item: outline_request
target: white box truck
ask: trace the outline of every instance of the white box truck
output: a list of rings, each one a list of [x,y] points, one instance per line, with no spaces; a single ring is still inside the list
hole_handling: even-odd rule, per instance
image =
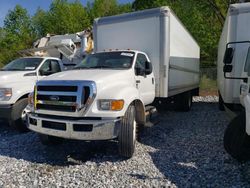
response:
[[[250,113],[250,96],[249,92],[250,60],[250,20],[250,3],[243,3],[239,4],[232,4],[229,8],[220,40],[219,44],[217,64],[218,76],[219,104],[219,108],[228,112],[232,118],[232,119],[227,128],[224,135],[224,145],[225,149],[230,155],[238,160],[245,160],[250,159],[250,121],[249,117]]]
[[[30,96],[30,105],[33,110],[29,113],[28,128],[39,133],[42,143],[47,144],[56,142],[63,138],[83,140],[101,140],[118,139],[119,152],[122,156],[131,157],[134,153],[137,131],[146,124],[146,109],[153,109],[149,106],[155,100],[163,100],[177,95],[183,110],[189,110],[192,103],[192,96],[198,94],[199,86],[199,65],[200,49],[198,45],[182,24],[168,7],[159,8],[115,16],[96,19],[94,25],[94,35],[95,53],[88,56],[73,70],[45,78],[37,83],[34,92]]]

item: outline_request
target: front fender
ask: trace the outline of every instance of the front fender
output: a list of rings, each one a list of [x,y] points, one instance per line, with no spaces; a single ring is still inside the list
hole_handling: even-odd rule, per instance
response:
[[[124,116],[125,112],[126,112],[128,107],[132,102],[136,100],[140,100],[139,93],[137,89],[133,87],[120,87],[119,89],[113,90],[113,92],[107,92],[103,91],[102,93],[104,94],[99,94],[93,104],[89,111],[86,114],[86,116],[99,117],[112,117],[112,118],[116,117],[120,117]],[[101,99],[115,99],[120,100],[118,99],[123,99],[125,103],[123,109],[120,111],[103,111],[98,109],[98,101]]]
[[[0,101],[0,104],[14,104],[23,96],[28,94],[33,91],[35,83],[35,81],[33,82],[22,82],[14,83],[10,83],[6,85],[1,85],[1,87],[6,88],[12,88],[12,96],[10,100],[8,101]]]

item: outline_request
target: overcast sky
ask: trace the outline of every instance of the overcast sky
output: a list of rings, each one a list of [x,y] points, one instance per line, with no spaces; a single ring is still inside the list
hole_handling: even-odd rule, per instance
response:
[[[5,17],[8,12],[8,10],[11,10],[18,4],[27,9],[30,15],[33,15],[36,11],[38,7],[42,8],[43,9],[48,10],[49,6],[52,1],[53,0],[0,0],[0,27],[3,26],[3,22]],[[122,3],[133,2],[133,0],[118,0],[119,3]],[[85,5],[87,4],[85,3],[89,0],[79,0]]]

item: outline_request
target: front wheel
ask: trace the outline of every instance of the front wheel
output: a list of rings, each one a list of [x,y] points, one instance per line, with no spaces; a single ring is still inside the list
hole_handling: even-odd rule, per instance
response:
[[[28,103],[27,97],[18,101],[14,104],[12,109],[11,116],[9,123],[11,127],[19,131],[20,132],[24,132],[28,131],[28,129],[26,125],[27,116],[26,107]]]
[[[124,116],[121,121],[121,125],[119,134],[118,139],[119,154],[125,157],[130,158],[133,156],[135,150],[136,136],[136,130],[135,111],[135,107],[132,105],[130,105],[127,110]]]
[[[231,121],[225,131],[224,136],[224,147],[227,152],[234,158],[239,161],[245,161],[250,159],[250,136],[247,135],[246,130],[246,119],[245,113],[243,113],[239,115]]]

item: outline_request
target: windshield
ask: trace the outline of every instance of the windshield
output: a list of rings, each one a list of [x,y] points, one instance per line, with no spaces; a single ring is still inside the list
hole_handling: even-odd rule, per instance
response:
[[[39,66],[43,59],[41,58],[20,58],[22,59],[17,59],[11,62],[2,68],[1,71],[30,71],[34,70]]]
[[[134,52],[106,52],[108,53],[103,52],[105,53],[100,53],[92,54],[88,56],[78,65],[73,69],[90,69],[94,68],[107,69],[127,69],[131,68],[133,60],[134,54]]]

